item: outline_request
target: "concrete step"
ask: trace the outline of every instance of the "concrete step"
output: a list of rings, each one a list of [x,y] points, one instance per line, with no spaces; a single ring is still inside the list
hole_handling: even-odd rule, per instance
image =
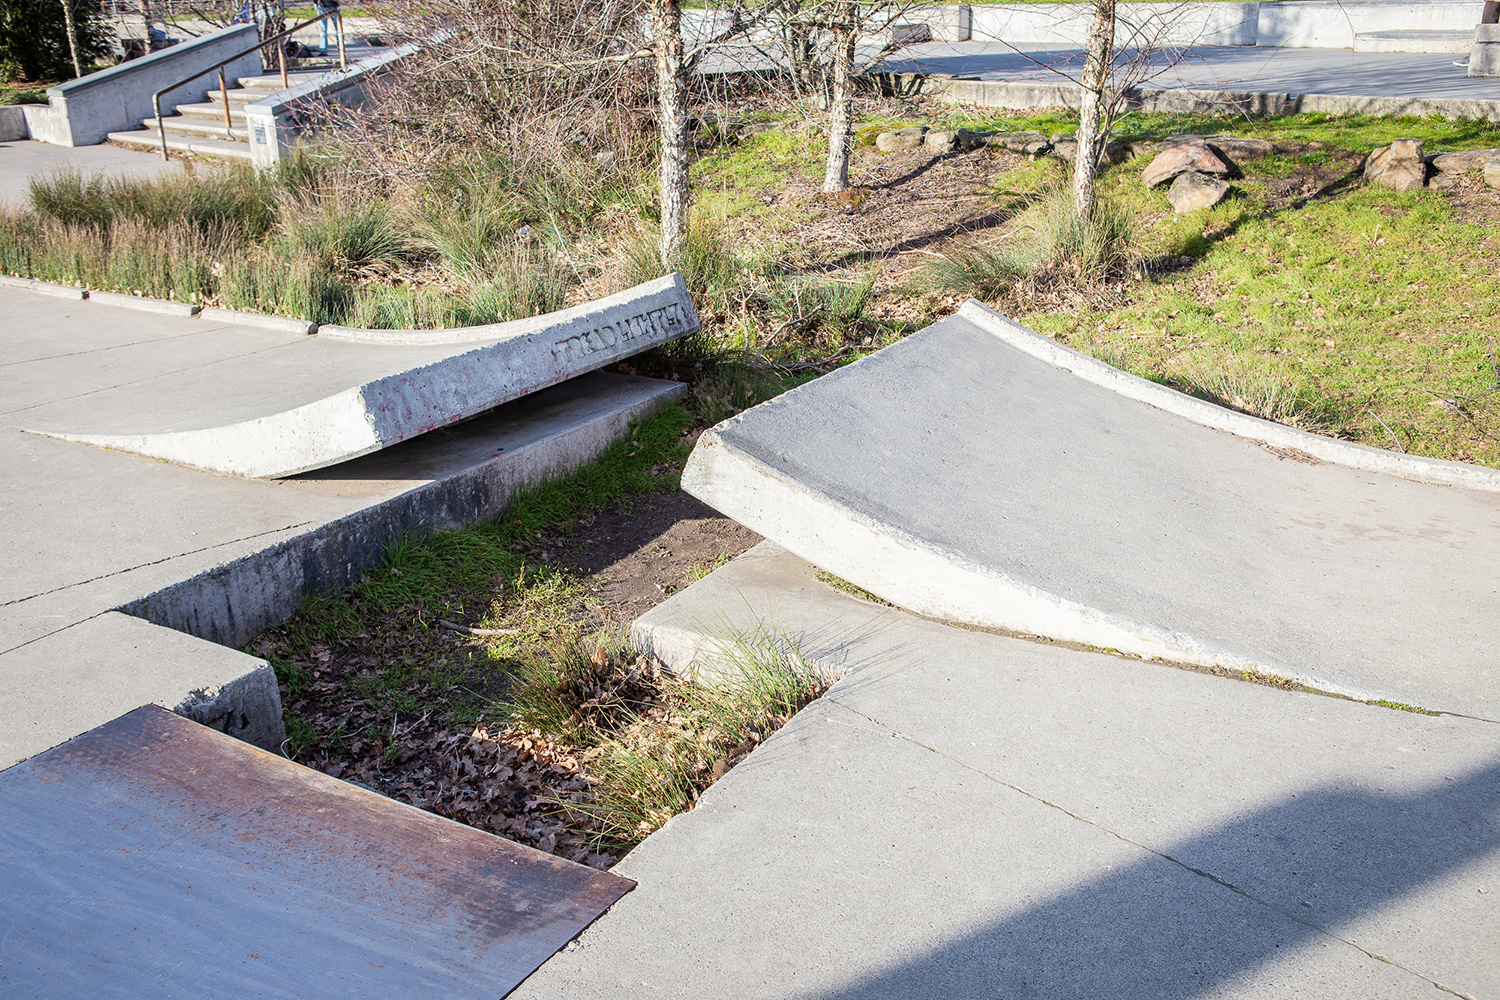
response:
[[[216,121],[222,126],[224,118],[224,105],[220,102],[205,102],[207,103],[178,105],[175,110],[177,115],[184,118],[202,119]],[[231,120],[237,123],[243,124],[245,117],[242,103],[231,102],[229,109]],[[169,116],[168,121],[172,120]]]
[[[231,88],[229,92],[229,101],[232,107],[255,101],[271,95],[282,89],[279,84],[273,88],[266,87],[246,88]],[[206,100],[217,105],[222,103],[222,94],[217,88],[208,93]]]
[[[248,141],[230,141],[202,138],[174,133],[168,129],[166,147],[172,151],[213,158],[250,160],[252,154]],[[110,133],[107,139],[121,144],[159,151],[162,137],[154,128]]]
[[[1384,52],[1468,54],[1474,41],[1474,30],[1389,30],[1355,33],[1353,48],[1354,52]]]
[[[284,89],[282,85],[282,79],[279,73],[275,73],[248,77],[241,77],[236,80],[240,87],[249,90],[259,90],[268,93],[273,93]],[[294,87],[322,75],[327,69],[320,69],[315,72],[300,71],[287,73],[289,84]],[[231,98],[235,92],[231,88]]]
[[[248,142],[248,133],[243,127],[226,131],[222,119],[173,117],[164,119],[160,126],[157,119],[151,118],[145,119],[142,124],[148,130],[164,130],[170,135],[221,138],[230,139],[234,141]]]

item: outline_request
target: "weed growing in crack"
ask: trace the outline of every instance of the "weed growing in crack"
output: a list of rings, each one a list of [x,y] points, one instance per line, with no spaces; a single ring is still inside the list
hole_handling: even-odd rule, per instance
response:
[[[557,803],[592,827],[598,847],[613,851],[629,849],[675,815],[693,808],[702,792],[830,685],[832,676],[804,659],[794,642],[774,634],[726,632],[716,643],[711,680],[701,684],[669,674],[646,657],[573,637],[549,646],[543,654],[522,662],[505,710],[516,726],[536,730],[573,748],[593,785],[591,797]]]

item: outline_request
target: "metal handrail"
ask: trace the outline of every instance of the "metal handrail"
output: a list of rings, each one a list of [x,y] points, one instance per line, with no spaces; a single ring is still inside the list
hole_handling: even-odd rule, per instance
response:
[[[224,109],[226,134],[232,134],[232,123],[224,67],[242,57],[274,43],[279,43],[304,28],[340,14],[340,10],[335,8],[264,40],[205,69],[161,89],[153,93],[153,105],[164,160],[170,159],[162,116],[160,100],[163,94],[176,89],[217,70]],[[336,24],[340,67],[347,68],[347,56],[343,21],[341,17]],[[289,86],[287,74],[284,46],[277,44],[277,50],[282,81],[284,90]]]

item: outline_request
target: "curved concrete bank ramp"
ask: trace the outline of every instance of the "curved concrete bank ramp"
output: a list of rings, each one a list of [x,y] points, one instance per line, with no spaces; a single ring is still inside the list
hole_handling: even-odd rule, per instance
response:
[[[250,478],[282,477],[343,462],[472,416],[519,397],[686,335],[698,328],[697,317],[681,277],[671,275],[596,302],[517,323],[455,331],[354,331],[324,327],[316,337],[296,337],[245,327],[227,330],[210,344],[193,344],[198,357],[152,355],[156,370],[146,367],[54,407],[38,408],[27,416],[27,431],[128,452],[196,468]],[[163,319],[191,325],[196,319]]]
[[[1081,357],[972,302],[955,315],[862,361],[724,422],[701,437],[682,479],[688,491],[803,558],[901,606],[929,616],[1065,639],[1160,659],[1259,671],[1348,695],[1500,720],[1500,475],[1478,467],[1413,459],[1323,439],[1203,404]]]

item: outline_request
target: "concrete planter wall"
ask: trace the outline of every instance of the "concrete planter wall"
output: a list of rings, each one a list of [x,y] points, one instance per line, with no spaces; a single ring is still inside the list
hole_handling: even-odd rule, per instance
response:
[[[1345,3],[1328,0],[1269,0],[1260,4],[1257,44],[1265,46],[1332,48],[1353,48],[1356,34],[1380,31],[1473,31],[1481,16],[1482,4],[1474,2],[1408,2],[1404,0],[1367,0]]]
[[[1134,39],[1176,45],[1257,45],[1258,2],[1208,2],[1204,3],[1123,3],[1118,6],[1117,44],[1127,45]],[[997,4],[972,7],[972,38],[977,41],[1003,41],[1018,45],[1053,45],[1070,48],[1085,45],[1092,14],[1088,4]]]
[[[78,146],[102,143],[110,132],[138,128],[144,119],[153,115],[152,96],[155,91],[256,43],[257,37],[255,25],[237,25],[48,89],[49,106],[22,106],[30,137],[57,145]],[[178,104],[202,101],[218,79],[216,73],[162,95],[162,113],[170,113]],[[261,73],[259,52],[253,51],[225,67],[229,79]]]
[[[287,156],[301,134],[308,119],[333,103],[356,107],[364,100],[369,86],[381,75],[402,59],[420,49],[419,43],[408,43],[384,53],[327,73],[299,85],[246,105],[245,110],[253,163],[258,167],[268,167]]]

